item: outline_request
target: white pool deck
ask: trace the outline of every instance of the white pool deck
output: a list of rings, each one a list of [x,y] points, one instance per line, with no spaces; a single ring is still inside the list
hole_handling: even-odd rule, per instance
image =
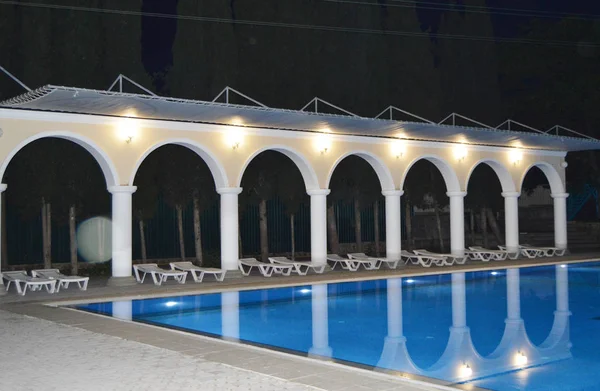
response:
[[[55,306],[76,301],[108,301],[118,298],[141,298],[276,286],[384,278],[521,266],[594,261],[600,259],[600,254],[579,254],[566,257],[482,263],[473,261],[461,266],[431,268],[409,267],[397,270],[364,271],[356,272],[335,271],[319,275],[265,278],[257,276],[226,280],[221,283],[209,281],[197,284],[155,286],[150,283],[124,287],[105,287],[106,279],[93,279],[86,293],[72,288],[53,295],[42,292],[30,292],[23,298],[12,292],[0,298],[0,338],[3,347],[0,361],[3,388],[14,390],[285,390],[404,390],[408,391],[453,389],[442,382],[416,378],[400,374],[382,373],[279,352],[92,314]]]

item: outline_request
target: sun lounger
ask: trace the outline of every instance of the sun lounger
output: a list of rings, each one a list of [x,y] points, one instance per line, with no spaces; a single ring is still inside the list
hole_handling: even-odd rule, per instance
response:
[[[443,257],[445,258],[444,264],[449,266],[455,264],[464,264],[468,258],[468,255],[460,255],[462,256],[446,253],[439,253],[431,252],[427,250],[423,249],[415,250],[414,249],[414,253],[420,255]]]
[[[344,269],[351,271],[357,271],[361,265],[367,270],[375,270],[379,268],[381,264],[381,261],[368,259],[360,259],[344,258],[339,255],[335,254],[327,254],[327,261],[333,262],[332,271],[339,263],[343,270]]]
[[[289,276],[294,269],[293,265],[276,264],[260,262],[254,258],[243,258],[238,260],[238,267],[244,276],[248,276],[253,268],[257,267],[260,273],[265,277],[271,277],[273,273],[281,274],[285,276]]]
[[[545,251],[541,249],[532,247],[529,247],[519,246],[519,253],[524,256],[531,259],[533,258],[542,257],[545,255]],[[502,250],[508,251],[507,250],[506,246],[502,245],[497,246]],[[511,259],[515,259],[517,258],[519,254],[516,255],[517,256],[511,255],[513,256],[509,255],[510,260]]]
[[[2,272],[2,278],[7,281],[6,290],[8,291],[11,284],[14,283],[19,295],[24,296],[28,288],[33,291],[40,290],[44,288],[51,294],[56,292],[56,284],[57,280],[37,277],[29,277],[25,271],[8,271],[6,272]],[[23,287],[20,285],[23,284]]]
[[[486,262],[492,260],[500,261],[506,259],[508,255],[508,252],[503,250],[493,250],[478,246],[469,247],[469,252],[466,252],[470,259],[474,260],[478,260]]]
[[[155,285],[160,285],[167,280],[168,277],[173,277],[178,283],[183,284],[186,282],[187,271],[166,270],[158,267],[157,264],[147,263],[149,264],[143,264],[133,265],[134,272],[137,282],[143,283],[145,278],[147,274],[150,274],[153,280]],[[140,273],[142,274],[140,278]]]
[[[190,272],[195,282],[202,282],[205,274],[212,274],[217,281],[223,281],[225,277],[226,271],[218,268],[210,268],[200,267],[195,265],[191,262],[171,262],[170,265],[172,270],[177,270],[181,271]]]
[[[498,245],[498,248],[502,251],[506,251],[507,253],[507,257],[513,260],[518,259],[522,252],[520,248],[518,251],[511,253],[505,245]],[[532,253],[535,254],[535,252]]]
[[[56,286],[56,292],[59,292],[61,287],[68,289],[70,283],[75,283],[78,285],[79,289],[84,291],[87,290],[87,286],[89,281],[89,277],[75,276],[68,276],[63,274],[57,269],[38,269],[30,271],[33,277],[39,277],[49,279],[55,279],[58,283]]]
[[[269,261],[274,265],[292,265],[295,271],[300,275],[306,275],[310,269],[313,269],[316,273],[320,274],[324,272],[326,265],[316,265],[310,262],[301,262],[293,261],[285,257],[269,257]]]
[[[537,250],[542,252],[543,256],[549,257],[558,256],[562,256],[565,254],[566,250],[567,249],[555,247],[544,247],[532,246],[527,244],[523,244],[520,246],[522,251],[524,250],[522,249],[529,250]]]
[[[385,264],[391,269],[395,269],[399,263],[401,259],[391,259],[384,257],[374,257],[368,256],[364,253],[349,253],[348,256],[349,258],[354,259],[370,260],[374,262],[376,261],[380,262],[380,265]]]
[[[445,264],[446,258],[442,256],[416,254],[405,250],[401,250],[401,257],[405,260],[405,264],[411,263],[420,265],[424,267],[429,267],[433,265],[442,266]]]

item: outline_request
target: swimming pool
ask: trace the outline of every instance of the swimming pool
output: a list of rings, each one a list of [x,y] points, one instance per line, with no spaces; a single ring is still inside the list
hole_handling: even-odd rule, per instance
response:
[[[388,279],[382,280],[324,284],[199,295],[78,305],[78,309],[266,347],[293,353],[332,359],[344,363],[412,374],[441,380],[448,384],[465,383],[492,390],[600,390],[600,298],[600,262]]]

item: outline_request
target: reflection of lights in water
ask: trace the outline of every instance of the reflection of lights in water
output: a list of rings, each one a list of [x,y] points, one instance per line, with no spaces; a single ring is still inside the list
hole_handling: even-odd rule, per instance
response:
[[[520,350],[515,356],[514,361],[516,365],[522,366],[527,364],[528,360],[527,356],[522,352]]]
[[[499,274],[497,271],[493,271],[492,270],[491,275],[495,276]]]
[[[413,279],[408,279],[407,278],[406,283],[410,283],[408,284],[413,283],[416,281]]]
[[[176,306],[179,303],[175,301],[169,301],[165,303],[165,306],[170,307]]]
[[[567,265],[563,264],[559,266],[562,268],[566,268],[566,266]]]
[[[311,291],[311,289],[303,288],[305,289],[300,289],[299,292],[304,294],[312,292]]]
[[[81,223],[77,230],[77,243],[79,255],[86,261],[92,263],[101,263],[110,260],[112,256],[112,224],[111,220],[105,217],[93,217]]]
[[[473,372],[471,367],[467,364],[466,363],[462,365],[461,366],[459,370],[461,378],[462,377],[469,377],[471,376]]]

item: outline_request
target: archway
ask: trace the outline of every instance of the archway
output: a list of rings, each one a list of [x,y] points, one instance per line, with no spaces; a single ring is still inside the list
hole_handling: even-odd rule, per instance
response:
[[[43,262],[45,268],[50,268],[54,259],[70,259],[72,273],[78,273],[79,259],[94,262],[105,262],[111,257],[110,238],[106,237],[104,242],[99,236],[82,235],[78,241],[77,226],[83,219],[111,214],[110,197],[106,187],[119,182],[112,164],[103,152],[88,141],[65,133],[39,135],[25,141],[15,148],[3,163],[1,170],[3,182],[7,184],[6,201],[2,205],[9,205],[2,214],[3,235],[8,246],[3,246],[3,262],[18,258],[22,262],[33,264]],[[93,231],[98,231],[95,225]]]
[[[263,262],[269,262],[268,257],[272,254],[284,254],[295,260],[296,252],[303,253],[311,250],[310,211],[308,204],[307,188],[318,186],[308,166],[298,166],[296,162],[303,160],[298,156],[292,159],[289,152],[284,154],[280,149],[272,150],[268,149],[253,155],[252,159],[245,165],[240,180],[242,191],[239,197],[240,237],[240,254],[249,254],[260,253]],[[311,185],[306,184],[304,175],[308,175]]]
[[[554,206],[554,201],[551,194],[560,194],[564,193],[563,187],[557,172],[544,164],[536,165],[531,166],[525,171],[520,184],[520,197],[518,202],[519,210],[519,218],[520,244],[539,245],[548,246],[552,244],[552,236],[555,231]]]
[[[148,259],[169,259],[178,258],[183,261],[194,261],[199,265],[219,267],[220,240],[219,219],[219,201],[216,191],[216,186],[224,186],[227,181],[215,160],[204,160],[205,153],[199,153],[200,150],[185,143],[162,144],[151,149],[138,164],[130,182],[137,187],[132,199],[132,212],[137,228],[133,230],[133,259],[141,259],[143,263]],[[219,176],[212,176],[215,170]]]
[[[361,252],[368,252],[379,256],[382,251],[380,247],[381,232],[385,235],[385,221],[379,217],[385,214],[385,205],[382,194],[382,186],[392,191],[394,187],[391,175],[383,165],[373,163],[374,158],[368,155],[360,154],[349,154],[337,162],[329,176],[327,184],[331,191],[328,200],[327,210],[329,247],[332,253]],[[341,242],[346,247],[345,251],[341,251],[340,246]],[[368,156],[371,161],[364,158]]]

